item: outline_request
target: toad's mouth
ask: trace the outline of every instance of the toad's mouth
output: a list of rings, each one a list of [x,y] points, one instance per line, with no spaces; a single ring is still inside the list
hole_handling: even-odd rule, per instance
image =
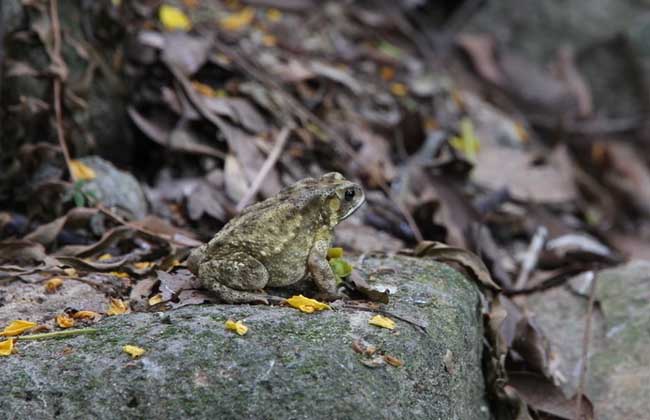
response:
[[[365,195],[364,195],[361,200],[358,201],[355,206],[351,207],[344,215],[340,217],[339,221],[345,220],[347,218],[357,210],[360,206],[364,204],[366,200]]]

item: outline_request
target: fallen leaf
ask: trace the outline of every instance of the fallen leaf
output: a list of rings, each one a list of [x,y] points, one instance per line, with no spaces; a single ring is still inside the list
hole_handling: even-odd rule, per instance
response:
[[[15,336],[19,335],[28,330],[37,326],[37,323],[32,322],[24,320],[15,320],[10,323],[1,333],[0,331],[0,336]]]
[[[471,160],[474,161],[480,148],[480,141],[476,136],[473,123],[469,118],[463,117],[460,121],[460,130],[459,136],[452,137],[449,142],[451,146],[460,151]]]
[[[72,176],[75,181],[87,181],[92,180],[96,178],[96,174],[94,170],[80,161],[78,160],[71,160],[69,168]]]
[[[369,324],[388,329],[393,330],[395,327],[395,321],[387,317],[385,317],[381,315],[375,315],[374,317],[369,320]]]
[[[303,312],[308,313],[312,313],[319,310],[332,309],[329,305],[310,298],[305,297],[302,295],[297,295],[290,298],[285,301],[291,306],[298,309]]]
[[[459,264],[471,274],[472,279],[476,280],[486,287],[496,290],[502,289],[493,281],[489,271],[481,259],[475,254],[465,249],[450,247],[440,242],[430,241],[423,241],[416,246],[415,255],[419,257],[432,257],[435,261],[450,262],[454,262]]]
[[[187,31],[191,29],[192,25],[191,21],[184,12],[177,8],[169,5],[163,4],[159,10],[159,18],[165,29],[172,31],[173,30],[178,30]]]
[[[365,366],[371,368],[377,368],[385,365],[386,361],[384,359],[381,355],[377,355],[369,359],[365,358],[359,358],[359,361]]]
[[[53,277],[47,281],[45,285],[45,289],[46,293],[53,293],[57,291],[62,285],[63,284],[63,280],[61,278],[57,277]]]
[[[229,319],[225,323],[225,327],[229,330],[235,332],[239,335],[241,336],[245,335],[248,331],[248,327],[241,322],[242,321],[234,321]]]
[[[252,22],[255,17],[255,9],[249,7],[245,7],[239,12],[230,15],[221,19],[220,24],[221,28],[228,31],[237,31],[249,26]]]
[[[55,319],[56,323],[60,328],[64,328],[64,329],[73,327],[75,324],[75,320],[66,314],[58,314]]]
[[[129,278],[129,274],[125,272],[121,272],[113,271],[108,273],[119,278],[126,279],[127,279]]]
[[[108,253],[104,253],[106,254],[103,254],[96,259],[99,261],[106,261],[111,259],[114,257],[110,254]]]
[[[365,340],[361,339],[355,339],[352,343],[352,349],[356,352],[368,356],[372,356],[377,350],[376,346],[369,344]]]
[[[393,356],[389,355],[384,355],[383,358],[385,362],[392,366],[397,367],[401,367],[405,364],[404,363],[403,361]]]
[[[8,340],[1,341],[0,344],[0,356],[8,356],[12,353],[13,349],[14,339],[6,339]]]
[[[110,299],[109,308],[105,315],[109,315],[107,316],[120,315],[129,312],[129,308],[127,303],[120,299],[112,298]]]
[[[145,353],[145,349],[132,345],[126,345],[122,347],[122,350],[130,355],[134,359],[139,357]]]

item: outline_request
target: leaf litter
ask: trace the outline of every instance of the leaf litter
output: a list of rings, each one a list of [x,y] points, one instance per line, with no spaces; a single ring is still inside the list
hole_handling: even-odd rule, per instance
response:
[[[117,23],[136,35],[138,58],[124,46],[116,46],[130,67],[128,81],[134,89],[125,109],[136,143],[156,157],[137,164],[128,155],[119,167],[129,169],[134,182],[115,182],[115,176],[79,159],[61,159],[62,146],[35,142],[8,151],[13,168],[0,183],[0,202],[12,211],[0,213],[0,287],[26,290],[35,283],[44,299],[54,301],[74,289],[95,294],[57,310],[63,325],[94,320],[131,311],[162,310],[215,301],[182,265],[190,249],[206,240],[236,214],[242,201],[263,199],[299,179],[336,169],[361,182],[368,195],[367,209],[353,216],[351,232],[365,232],[371,239],[355,242],[356,253],[409,248],[408,254],[440,260],[461,268],[485,289],[486,337],[493,347],[486,350],[494,378],[492,391],[499,401],[561,417],[576,403],[556,392],[562,373],[553,368],[553,347],[526,307],[525,295],[565,286],[572,276],[616,263],[648,246],[648,165],[634,144],[611,141],[606,135],[580,132],[589,123],[599,123],[590,89],[570,48],[559,51],[560,78],[484,34],[452,33],[452,42],[468,55],[473,66],[451,76],[430,67],[430,50],[383,10],[365,6],[334,7],[310,20],[304,13],[317,5],[305,0],[266,8],[254,2],[232,5],[170,2],[142,10],[149,24]],[[333,255],[330,261],[347,290],[374,304],[388,303],[389,292],[377,289],[349,263]],[[14,122],[31,133],[26,116],[41,113],[54,117],[52,98],[22,97]],[[46,15],[29,29],[43,44],[53,64],[63,62],[48,38],[52,24]],[[38,66],[25,60],[10,65],[10,77],[36,79]],[[85,92],[64,97],[64,121],[73,122],[72,105],[86,102]],[[80,126],[73,157],[82,156],[94,135]],[[99,185],[128,185],[119,195],[134,198],[134,203],[110,198]],[[558,120],[572,135],[551,141],[548,130]],[[279,134],[288,126],[291,131],[276,158],[270,160]],[[327,304],[297,299],[296,307],[309,312]],[[401,365],[401,359],[385,354],[367,363]],[[403,2],[393,11],[408,21],[413,6]],[[480,87],[488,86],[504,95],[503,101],[492,101]],[[12,353],[13,339],[0,342],[0,353]],[[532,243],[540,227],[547,228],[549,236]],[[80,54],[80,59],[96,66],[91,54]],[[114,153],[106,143],[97,143],[107,155]],[[72,136],[75,124],[59,124]],[[56,313],[47,313],[51,327]]]

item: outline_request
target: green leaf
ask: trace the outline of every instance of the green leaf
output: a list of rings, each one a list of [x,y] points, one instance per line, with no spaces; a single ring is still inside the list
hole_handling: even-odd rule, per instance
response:
[[[74,202],[77,207],[84,207],[86,200],[84,194],[80,192],[76,191],[73,196]]]

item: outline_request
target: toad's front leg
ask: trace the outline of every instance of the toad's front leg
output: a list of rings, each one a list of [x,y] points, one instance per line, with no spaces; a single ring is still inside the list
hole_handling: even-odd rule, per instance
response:
[[[327,253],[331,244],[332,236],[330,230],[326,228],[323,228],[317,232],[314,243],[308,257],[308,270],[315,284],[324,295],[322,299],[329,300],[334,300],[343,298],[344,296],[337,292],[336,278],[327,260]]]

